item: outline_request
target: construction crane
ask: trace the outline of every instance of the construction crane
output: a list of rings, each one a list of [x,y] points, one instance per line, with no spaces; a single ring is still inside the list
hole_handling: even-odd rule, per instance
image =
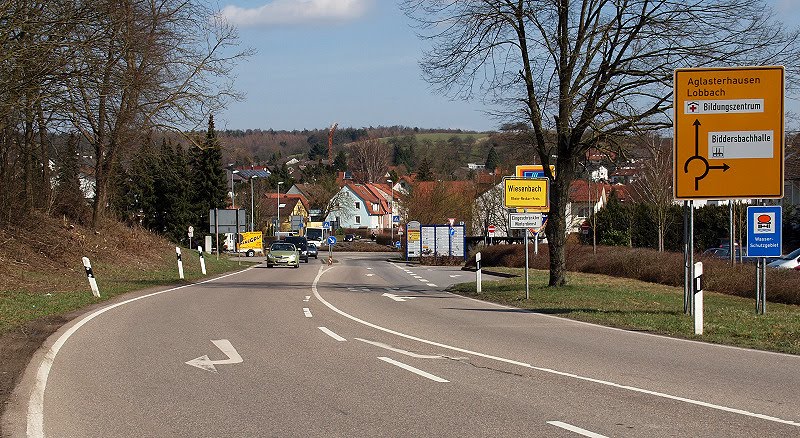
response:
[[[332,149],[333,137],[336,129],[338,125],[338,122],[334,122],[331,126],[329,131],[328,140],[328,158],[329,164],[333,164]]]

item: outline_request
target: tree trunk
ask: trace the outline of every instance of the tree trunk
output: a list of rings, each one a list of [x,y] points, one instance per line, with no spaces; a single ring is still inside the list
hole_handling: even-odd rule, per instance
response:
[[[567,236],[566,211],[569,199],[569,188],[574,176],[574,171],[569,164],[559,162],[557,167],[561,170],[557,175],[550,188],[550,211],[545,230],[547,236],[550,260],[550,269],[549,286],[554,287],[564,286],[566,282],[566,244]]]

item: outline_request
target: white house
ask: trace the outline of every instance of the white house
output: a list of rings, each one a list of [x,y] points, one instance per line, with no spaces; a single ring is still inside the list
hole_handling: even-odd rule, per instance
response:
[[[325,220],[335,222],[340,228],[362,228],[380,230],[388,229],[391,225],[391,217],[392,189],[388,184],[362,183],[346,183],[332,200],[334,204]]]

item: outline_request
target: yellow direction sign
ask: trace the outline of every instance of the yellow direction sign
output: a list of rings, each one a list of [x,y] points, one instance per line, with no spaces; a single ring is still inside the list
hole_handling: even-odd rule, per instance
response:
[[[504,177],[504,206],[508,208],[527,209],[525,210],[544,212],[549,211],[549,179],[545,178],[524,178]]]
[[[677,69],[674,73],[674,162],[673,175],[674,197],[679,199],[778,198],[783,197],[784,125],[784,68],[780,66],[765,67]]]

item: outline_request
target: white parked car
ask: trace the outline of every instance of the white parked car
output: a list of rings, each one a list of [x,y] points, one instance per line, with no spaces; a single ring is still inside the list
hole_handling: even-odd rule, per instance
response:
[[[768,264],[769,267],[788,269],[793,269],[800,266],[800,247],[794,251],[775,260]]]

